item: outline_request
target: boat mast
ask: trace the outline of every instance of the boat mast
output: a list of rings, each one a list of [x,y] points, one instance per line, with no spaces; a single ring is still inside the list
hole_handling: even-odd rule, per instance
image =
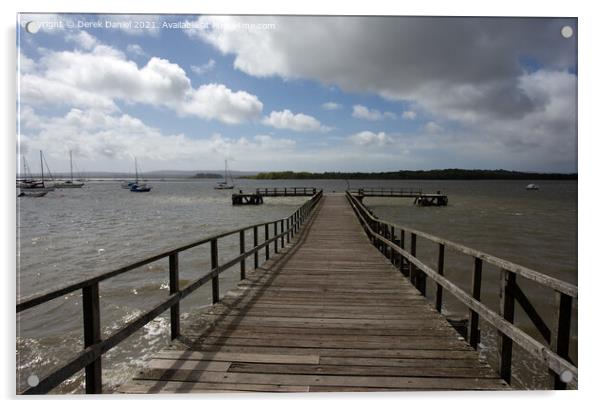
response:
[[[72,156],[72,152],[71,150],[69,151],[70,157],[70,177],[72,183],[73,181],[73,173]]]
[[[43,163],[43,159],[42,152],[40,149],[40,156],[41,174],[41,178],[42,184],[44,187],[44,178]]]
[[[135,179],[137,185],[138,183],[138,174],[137,163],[137,159],[135,156]]]

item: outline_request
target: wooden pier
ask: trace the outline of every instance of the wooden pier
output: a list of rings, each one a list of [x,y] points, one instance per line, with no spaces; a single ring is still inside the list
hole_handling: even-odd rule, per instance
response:
[[[264,203],[263,197],[309,197],[313,196],[322,190],[315,187],[282,187],[280,188],[257,188],[254,193],[243,193],[242,191],[232,194],[232,205],[259,205]]]
[[[219,304],[209,310],[184,331],[171,348],[160,353],[129,383],[120,388],[120,392],[197,392],[205,390],[274,391],[355,391],[459,389],[508,389],[507,385],[478,355],[399,272],[370,244],[345,197],[341,195],[327,197],[292,249],[279,255],[244,281]]]
[[[254,193],[261,195],[265,197],[309,197],[313,196],[322,190],[318,188],[314,187],[281,187],[277,188],[257,188]]]
[[[414,199],[414,204],[421,206],[446,206],[448,203],[448,196],[438,191],[435,193],[425,193],[418,189],[381,188],[359,188],[357,189],[350,189],[349,193],[355,196],[361,202],[364,197],[385,197],[406,198],[410,198]]]
[[[82,289],[85,348],[81,354],[40,381],[39,385],[23,390],[28,394],[46,393],[81,369],[86,369],[86,392],[102,393],[101,356],[163,312],[170,310],[172,344],[157,355],[130,381],[117,388],[121,393],[278,391],[284,392],[335,391],[454,390],[512,390],[512,348],[516,345],[544,364],[550,375],[550,388],[577,387],[577,369],[568,355],[570,336],[572,303],[577,299],[577,287],[523,267],[427,234],[380,220],[372,214],[352,194],[323,196],[320,190],[289,217],[228,232],[185,245],[94,278],[21,301],[17,305],[17,314],[70,292]],[[103,340],[100,336],[99,282],[161,259],[169,260],[170,297]],[[179,287],[178,253],[205,244],[211,245],[211,270],[184,288]],[[541,318],[521,288],[517,278],[548,287],[557,294],[558,319],[549,327]],[[471,294],[466,292],[444,277],[445,248],[473,257],[473,283]],[[208,281],[212,283],[214,305],[180,326],[180,301]],[[479,301],[484,262],[500,267],[501,281],[500,311],[493,311]],[[479,340],[479,318],[498,329],[499,339],[499,360],[494,368],[483,361],[476,350]],[[466,338],[460,336],[441,314],[444,293],[463,303],[470,312]],[[520,305],[548,342],[541,343],[514,325],[514,304]],[[439,255],[436,271],[417,257],[417,237],[437,242]],[[240,255],[220,264],[218,260],[219,239],[232,235],[240,235]],[[220,299],[219,274],[232,267],[240,267],[241,283]],[[427,278],[436,283],[436,302],[431,305],[425,296]],[[254,239],[250,247],[245,240],[250,231]]]
[[[232,194],[232,205],[258,205],[263,204],[263,196],[259,194],[253,193],[244,193],[241,192]]]

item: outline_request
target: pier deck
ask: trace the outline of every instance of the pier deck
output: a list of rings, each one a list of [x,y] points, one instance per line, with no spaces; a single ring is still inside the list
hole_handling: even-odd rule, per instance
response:
[[[502,390],[510,388],[491,367],[479,359],[479,355],[400,272],[369,241],[344,195],[326,195],[315,212],[292,243],[252,272],[217,304],[209,308],[189,325],[183,325],[181,335],[166,349],[160,352],[129,382],[117,390],[126,393],[268,391],[300,392],[315,391],[469,390]]]

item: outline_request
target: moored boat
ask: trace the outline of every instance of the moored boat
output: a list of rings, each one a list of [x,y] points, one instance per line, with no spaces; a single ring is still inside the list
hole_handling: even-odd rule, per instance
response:
[[[228,176],[229,174],[228,169],[227,160],[225,160],[225,164],[224,181],[218,182],[214,188],[215,189],[219,190],[228,189],[233,189],[234,187],[232,176],[230,174],[230,178],[231,182],[229,184],[228,180]]]
[[[83,184],[85,183],[81,182],[74,181],[73,174],[73,170],[72,151],[69,151],[70,159],[70,179],[65,181],[61,181],[57,182],[54,184],[56,188],[81,188],[85,185]]]
[[[150,186],[145,183],[140,183],[139,180],[137,163],[137,159],[135,157],[135,181],[134,183],[130,185],[130,192],[150,192],[152,188],[152,186]],[[123,183],[122,186],[123,188]]]

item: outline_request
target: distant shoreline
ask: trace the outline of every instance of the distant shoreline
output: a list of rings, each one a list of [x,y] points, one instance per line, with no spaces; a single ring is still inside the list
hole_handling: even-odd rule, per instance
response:
[[[273,172],[242,172],[231,174],[234,179],[267,180],[534,180],[578,180],[578,173],[555,173],[523,172],[503,170],[478,170],[456,169],[443,169],[439,170],[403,170],[392,172],[302,172],[285,171]],[[140,173],[140,177],[149,180],[181,181],[204,180],[214,180],[224,178],[223,174],[216,172],[186,172],[154,171],[146,173]],[[132,174],[101,172],[84,172],[77,176],[90,180],[125,180],[133,179]],[[54,179],[67,179],[68,175],[61,173],[54,173]],[[39,174],[34,173],[28,177],[39,178]],[[16,179],[20,179],[19,174]]]
[[[476,170],[454,169],[443,169],[441,170],[430,170],[424,171],[402,170],[394,172],[329,172],[319,173],[286,171],[282,172],[263,172],[256,175],[244,176],[238,177],[244,179],[267,180],[279,180],[288,179],[292,180],[313,179],[339,179],[350,180],[354,179],[373,180],[578,180],[578,173],[540,173],[522,172],[503,170]]]

